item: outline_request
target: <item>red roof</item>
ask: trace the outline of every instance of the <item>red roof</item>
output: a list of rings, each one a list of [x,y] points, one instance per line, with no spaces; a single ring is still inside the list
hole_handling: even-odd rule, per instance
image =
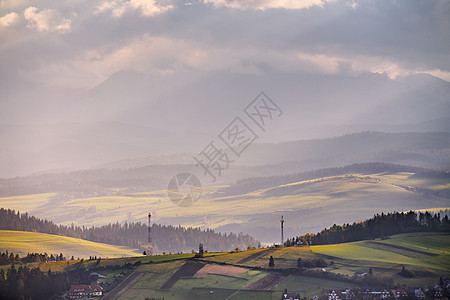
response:
[[[103,288],[99,285],[72,285],[69,291],[70,294],[73,294],[83,292],[89,293],[96,292],[102,292]]]

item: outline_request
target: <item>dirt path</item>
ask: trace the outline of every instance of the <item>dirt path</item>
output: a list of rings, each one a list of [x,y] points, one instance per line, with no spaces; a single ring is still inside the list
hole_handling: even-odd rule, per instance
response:
[[[136,271],[131,274],[117,286],[111,291],[103,297],[100,299],[105,300],[111,300],[121,296],[139,280],[145,275],[145,273],[137,272]]]
[[[286,279],[289,275],[274,274],[270,274],[260,279],[246,288],[246,289],[253,290],[269,290],[282,281]]]

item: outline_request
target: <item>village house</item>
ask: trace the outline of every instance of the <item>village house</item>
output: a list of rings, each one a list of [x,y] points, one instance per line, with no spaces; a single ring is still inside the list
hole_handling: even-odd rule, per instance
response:
[[[391,293],[387,290],[386,289],[382,291],[373,291],[369,289],[366,289],[363,293],[363,299],[387,299],[391,297]]]
[[[341,300],[341,296],[339,292],[337,292],[334,290],[329,290],[331,291],[327,291],[326,294],[328,300]]]
[[[434,300],[440,300],[444,299],[443,296],[443,295],[442,291],[438,290],[434,290],[433,297]]]
[[[395,299],[405,298],[408,297],[408,292],[405,290],[400,289],[396,290],[392,290],[392,293]]]
[[[332,290],[327,291],[326,294],[328,300],[350,300],[355,298],[356,297],[354,292],[349,289],[348,289],[340,291]]]
[[[93,285],[100,284],[100,279],[103,279],[107,277],[99,273],[95,272],[91,272],[89,277],[89,281],[90,285]]]
[[[349,300],[354,299],[356,297],[355,293],[351,290],[350,289],[346,289],[346,290],[341,292],[342,298],[342,299]]]
[[[300,300],[300,295],[297,293],[288,293],[286,288],[282,296],[282,300]]]
[[[416,289],[415,288],[414,293],[415,297],[419,300],[423,300],[425,299],[425,295],[424,291],[420,288]]]
[[[96,297],[101,297],[103,293],[103,288],[99,285],[72,285],[68,293],[68,298],[71,299],[89,298]]]

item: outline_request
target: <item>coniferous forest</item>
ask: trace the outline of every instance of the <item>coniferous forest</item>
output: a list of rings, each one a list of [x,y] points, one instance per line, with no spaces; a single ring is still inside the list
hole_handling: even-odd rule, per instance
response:
[[[69,280],[65,273],[52,272],[50,269],[45,275],[39,268],[29,268],[26,266],[17,268],[13,265],[10,266],[5,273],[3,269],[0,272],[0,294],[3,299],[50,299],[61,294],[70,287]]]
[[[117,223],[96,227],[86,227],[57,225],[50,221],[41,219],[8,209],[0,208],[0,230],[12,230],[36,232],[79,238],[91,241],[135,248],[145,250],[147,246],[147,235],[148,229],[147,225],[140,222],[123,224]],[[187,252],[197,249],[200,243],[204,244],[205,250],[212,251],[218,251],[231,250],[237,248],[245,249],[249,245],[257,246],[259,242],[247,234],[226,234],[218,233],[211,229],[203,230],[196,228],[187,228],[179,226],[152,224],[152,245],[155,252]]]
[[[442,219],[440,213],[434,214],[428,212],[418,212],[411,211],[406,213],[401,213],[397,212],[385,214],[383,213],[375,215],[374,217],[363,222],[355,223],[351,224],[337,225],[327,228],[316,234],[308,234],[290,239],[285,242],[286,246],[294,245],[300,241],[314,245],[343,243],[376,238],[387,238],[391,235],[414,232],[450,232],[450,220],[446,214]]]

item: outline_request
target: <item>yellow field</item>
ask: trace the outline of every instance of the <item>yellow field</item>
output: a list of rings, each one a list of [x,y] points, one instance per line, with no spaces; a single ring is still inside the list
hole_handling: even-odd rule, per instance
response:
[[[57,195],[54,193],[46,193],[44,194],[35,194],[29,195],[13,196],[0,198],[0,206],[6,208],[22,212],[33,212],[39,210],[40,207],[45,207],[51,197]]]
[[[137,250],[121,246],[117,246],[93,242],[80,239],[41,233],[18,231],[0,230],[0,250],[3,251],[7,250],[23,256],[30,252],[37,253],[57,254],[62,253],[68,260],[72,255],[76,258],[89,258],[89,256],[106,257],[120,257],[137,256],[140,254]]]

